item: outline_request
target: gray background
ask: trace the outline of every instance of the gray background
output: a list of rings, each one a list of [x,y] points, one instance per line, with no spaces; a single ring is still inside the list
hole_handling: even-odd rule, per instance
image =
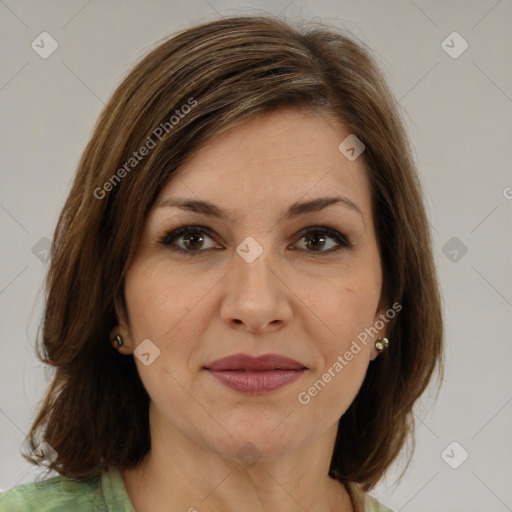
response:
[[[512,87],[511,58],[512,1],[359,1],[315,0],[255,1],[191,0],[186,4],[170,1],[67,1],[29,2],[0,0],[0,108],[2,124],[1,153],[0,223],[2,238],[0,277],[1,344],[0,371],[0,490],[34,479],[36,472],[18,453],[46,384],[45,371],[35,358],[33,348],[42,302],[41,288],[47,267],[45,252],[80,156],[101,109],[125,74],[156,41],[180,29],[221,16],[264,10],[288,19],[319,19],[347,28],[373,49],[404,111],[428,199],[437,266],[441,280],[446,320],[446,380],[436,403],[428,393],[417,407],[417,446],[413,460],[401,484],[393,485],[400,468],[399,464],[372,493],[397,511],[475,511],[498,512],[512,510],[512,377],[511,373],[512,253],[512,176],[510,170],[512,137]],[[447,54],[440,44],[455,30],[469,43],[469,48],[456,59]],[[44,60],[30,46],[46,30],[58,43],[58,49]],[[459,41],[448,39],[452,53],[462,48]],[[463,450],[470,455],[461,465]]]

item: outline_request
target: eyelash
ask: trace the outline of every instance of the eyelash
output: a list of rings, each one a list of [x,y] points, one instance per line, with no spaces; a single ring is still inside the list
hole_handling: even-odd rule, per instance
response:
[[[177,228],[166,233],[162,236],[158,238],[158,242],[174,252],[180,253],[192,256],[196,256],[208,250],[212,249],[187,250],[172,244],[179,238],[185,235],[199,235],[204,234],[213,239],[213,233],[209,228],[202,226],[191,225]],[[319,255],[330,254],[339,250],[352,248],[352,244],[347,239],[344,235],[333,229],[323,226],[312,226],[303,231],[298,241],[311,234],[319,234],[327,236],[337,242],[339,245],[324,251],[318,251],[306,250],[306,252]]]

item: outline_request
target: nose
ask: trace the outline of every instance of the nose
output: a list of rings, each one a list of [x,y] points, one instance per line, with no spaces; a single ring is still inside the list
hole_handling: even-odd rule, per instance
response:
[[[292,317],[292,307],[289,300],[293,294],[280,273],[277,263],[268,256],[268,251],[264,251],[258,258],[249,263],[237,254],[234,255],[234,267],[225,277],[225,293],[222,301],[220,314],[223,321],[228,323],[230,327],[245,331],[263,334],[279,330],[289,323]]]

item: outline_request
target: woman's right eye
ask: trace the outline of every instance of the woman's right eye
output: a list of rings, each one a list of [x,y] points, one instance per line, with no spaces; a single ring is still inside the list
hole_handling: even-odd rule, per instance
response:
[[[204,251],[200,250],[204,248],[205,240],[209,239],[212,240],[208,233],[211,231],[207,228],[202,226],[186,226],[172,231],[163,236],[159,241],[162,244],[173,251],[194,255]],[[211,249],[217,247],[221,247],[212,243],[207,249]],[[182,246],[179,245],[181,242]]]

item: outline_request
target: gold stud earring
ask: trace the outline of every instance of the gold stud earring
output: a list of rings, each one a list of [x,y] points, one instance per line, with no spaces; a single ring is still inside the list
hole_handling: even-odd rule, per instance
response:
[[[389,344],[389,340],[385,337],[379,337],[376,343],[375,344],[375,348],[380,352],[382,352],[388,348]]]

